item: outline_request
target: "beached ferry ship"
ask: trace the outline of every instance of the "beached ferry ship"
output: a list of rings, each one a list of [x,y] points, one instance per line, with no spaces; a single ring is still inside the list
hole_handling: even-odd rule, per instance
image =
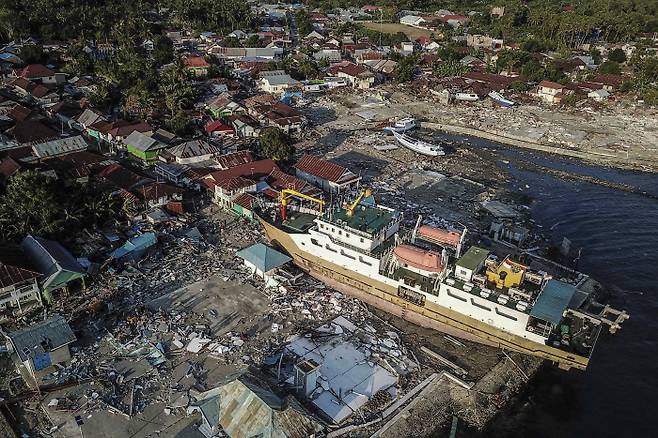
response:
[[[594,302],[593,295],[580,287],[589,278],[582,273],[570,282],[555,278],[546,272],[532,269],[507,257],[499,258],[485,249],[474,246],[465,249],[466,230],[445,230],[421,224],[420,217],[412,230],[401,229],[402,216],[399,212],[376,203],[370,193],[363,193],[350,205],[326,207],[323,201],[299,194],[299,200],[316,204],[318,209],[290,205],[296,193],[291,190],[283,190],[280,209],[261,209],[259,218],[271,243],[287,252],[299,267],[334,288],[376,307],[416,324],[470,340],[541,357],[557,363],[563,368],[586,369],[601,329],[607,325],[613,333],[629,315]]]

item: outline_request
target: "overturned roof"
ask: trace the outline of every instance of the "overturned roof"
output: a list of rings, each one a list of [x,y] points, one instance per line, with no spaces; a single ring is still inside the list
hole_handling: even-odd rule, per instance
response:
[[[199,410],[204,418],[204,422],[213,429],[220,427],[231,438],[271,437],[306,438],[315,434],[320,428],[319,424],[303,413],[303,409],[291,398],[283,399],[278,396],[270,389],[266,383],[257,379],[250,374],[246,374],[232,381],[195,396],[195,401],[191,404],[192,410]]]

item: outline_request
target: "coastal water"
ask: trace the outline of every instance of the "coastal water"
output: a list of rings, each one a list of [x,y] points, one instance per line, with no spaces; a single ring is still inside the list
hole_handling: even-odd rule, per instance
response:
[[[658,176],[648,173],[625,171],[587,165],[566,159],[538,154],[471,139],[469,143],[498,150],[502,157],[500,164],[513,175],[512,189],[528,194],[534,199],[530,214],[546,235],[559,244],[564,236],[572,241],[572,248],[583,248],[578,269],[589,274],[614,292],[612,306],[626,310],[632,315],[616,335],[601,336],[593,355],[591,364],[585,372],[574,371],[564,372],[550,366],[540,372],[526,393],[497,420],[487,432],[487,436],[534,437],[658,437],[658,412],[656,391],[658,387],[658,199],[648,196],[625,192],[586,182],[562,180],[545,174],[541,171],[521,170],[514,166],[515,159],[536,163],[542,166],[632,186],[658,197]]]

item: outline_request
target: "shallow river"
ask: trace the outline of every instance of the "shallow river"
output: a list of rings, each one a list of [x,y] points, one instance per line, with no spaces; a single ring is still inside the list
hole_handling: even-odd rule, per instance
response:
[[[573,371],[565,372],[549,367],[540,373],[527,394],[492,426],[486,435],[493,436],[543,437],[613,437],[628,436],[643,437],[658,436],[658,200],[585,182],[565,181],[533,171],[521,170],[501,161],[500,165],[508,169],[514,178],[513,187],[533,197],[532,216],[543,228],[544,234],[559,244],[564,236],[572,241],[572,248],[583,248],[578,269],[589,274],[615,292],[611,305],[628,311],[631,317],[617,334],[602,336],[596,346],[590,366],[585,372]],[[533,162],[542,166],[594,177],[616,183],[628,184],[652,195],[658,195],[658,175],[588,166],[572,161],[509,148],[478,140],[470,140],[471,144],[495,148],[505,157]]]

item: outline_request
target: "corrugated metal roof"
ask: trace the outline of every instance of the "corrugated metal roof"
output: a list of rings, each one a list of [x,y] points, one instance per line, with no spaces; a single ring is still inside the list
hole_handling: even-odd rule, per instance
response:
[[[308,174],[333,182],[338,182],[345,173],[350,171],[344,167],[332,162],[310,155],[305,155],[293,166],[297,169]]]
[[[75,152],[86,150],[88,147],[86,140],[80,135],[77,136],[49,141],[33,145],[34,154],[39,158],[46,158],[65,154]]]
[[[168,151],[174,156],[178,158],[188,158],[215,154],[219,153],[219,149],[215,146],[208,143],[202,140],[191,140],[172,147]]]
[[[564,311],[568,306],[570,302],[577,290],[575,286],[556,280],[552,279],[547,282],[531,310],[530,315],[534,317],[556,325],[560,323]]]
[[[155,148],[159,143],[157,140],[142,133],[138,131],[132,131],[124,141],[125,144],[131,146],[139,151],[144,152]]]

